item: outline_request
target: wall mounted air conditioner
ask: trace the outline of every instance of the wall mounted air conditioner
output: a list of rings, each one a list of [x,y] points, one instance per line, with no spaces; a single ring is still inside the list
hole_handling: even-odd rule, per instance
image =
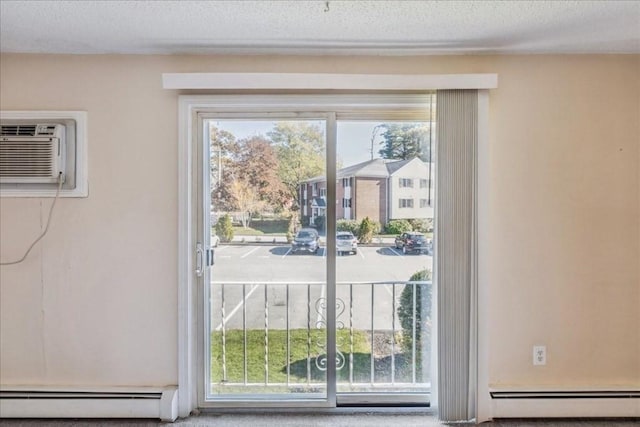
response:
[[[82,111],[14,111],[0,110],[0,198],[29,197],[88,197],[87,113]],[[62,177],[62,187],[57,185]]]
[[[66,152],[65,125],[52,123],[43,123],[25,124],[8,122],[0,124],[0,183],[10,184],[33,183],[45,184],[58,183],[60,179],[64,180]]]

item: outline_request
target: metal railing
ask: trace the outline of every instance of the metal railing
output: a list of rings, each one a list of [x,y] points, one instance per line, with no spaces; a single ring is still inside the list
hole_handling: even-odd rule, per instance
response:
[[[209,383],[216,389],[240,390],[244,387],[256,387],[305,391],[322,389],[325,382],[328,363],[326,356],[327,302],[324,282],[211,282],[208,312],[210,326]],[[336,288],[336,369],[339,388],[352,391],[375,390],[381,389],[390,390],[420,391],[429,386],[431,281],[389,281],[385,282],[339,282]]]

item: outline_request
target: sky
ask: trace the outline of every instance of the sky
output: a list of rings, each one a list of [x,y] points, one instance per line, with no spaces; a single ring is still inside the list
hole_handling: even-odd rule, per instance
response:
[[[344,167],[366,161],[371,159],[371,143],[372,133],[375,126],[380,124],[380,122],[360,121],[355,122],[339,121],[337,125],[337,150],[338,162]],[[259,121],[255,120],[251,121],[239,120],[222,120],[212,122],[216,127],[230,132],[238,139],[260,135],[266,135],[275,125],[275,121]],[[374,141],[374,158],[379,158],[378,150],[381,148],[379,144],[382,139],[378,131]],[[322,126],[322,121],[309,121]]]

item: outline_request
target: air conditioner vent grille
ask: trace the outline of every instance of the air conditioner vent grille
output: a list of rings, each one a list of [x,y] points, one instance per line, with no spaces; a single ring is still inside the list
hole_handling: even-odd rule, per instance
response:
[[[37,125],[33,124],[33,125],[1,125],[0,136],[35,136],[36,132]]]
[[[0,178],[37,178],[50,179],[58,174],[58,166],[55,161],[58,156],[59,146],[58,148],[59,141],[55,138],[39,138],[40,140],[27,139],[23,140],[0,140]]]
[[[13,136],[55,136],[57,127],[55,124],[6,124],[0,126],[0,136],[10,137]]]

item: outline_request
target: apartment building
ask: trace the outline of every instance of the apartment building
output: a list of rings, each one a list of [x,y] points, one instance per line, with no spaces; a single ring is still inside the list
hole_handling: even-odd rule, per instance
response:
[[[434,164],[425,162],[417,158],[406,160],[373,159],[337,170],[336,195],[336,214],[338,219],[359,220],[367,217],[383,225],[393,219],[433,218],[434,180],[435,169]],[[301,215],[313,224],[316,217],[325,215],[326,207],[326,181],[324,177],[315,177],[300,184]]]

